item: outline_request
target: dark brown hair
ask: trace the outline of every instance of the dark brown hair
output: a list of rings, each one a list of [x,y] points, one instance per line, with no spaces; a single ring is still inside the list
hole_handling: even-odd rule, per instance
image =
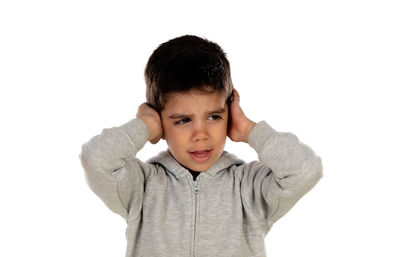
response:
[[[225,54],[221,47],[217,44],[208,40],[192,35],[185,35],[170,40],[162,44],[153,52],[148,61],[145,70],[146,93],[147,103],[160,112],[164,107],[170,93],[186,92],[193,89],[205,92],[219,92],[224,94],[229,105],[233,91],[233,87],[230,72],[230,66]]]

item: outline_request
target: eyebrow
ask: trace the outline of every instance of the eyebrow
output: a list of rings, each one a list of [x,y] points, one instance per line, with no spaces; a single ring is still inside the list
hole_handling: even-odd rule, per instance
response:
[[[172,114],[167,118],[173,119],[177,119],[189,117],[189,118],[195,116],[192,114],[180,114],[176,113],[178,114]],[[219,109],[212,111],[208,112],[208,114],[220,114],[225,112],[225,108],[219,108]]]

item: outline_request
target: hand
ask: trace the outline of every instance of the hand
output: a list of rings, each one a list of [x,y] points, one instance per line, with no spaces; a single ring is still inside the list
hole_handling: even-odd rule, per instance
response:
[[[148,131],[149,135],[149,139],[148,139],[152,144],[156,144],[163,136],[163,129],[160,116],[156,110],[148,105],[147,103],[143,103],[138,107],[138,111],[136,115],[136,118],[140,119],[146,124]]]
[[[240,97],[236,89],[234,89],[234,93],[233,100],[230,106],[230,113],[231,121],[230,125],[228,129],[228,136],[232,141],[237,142],[244,142],[248,143],[248,136],[251,131],[256,124],[256,123],[247,118],[244,113],[239,104],[240,102]]]

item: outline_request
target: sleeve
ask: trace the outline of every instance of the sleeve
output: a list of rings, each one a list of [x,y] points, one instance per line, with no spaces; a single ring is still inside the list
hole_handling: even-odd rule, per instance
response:
[[[286,132],[277,132],[268,124],[264,121],[260,121],[249,134],[249,144],[257,153],[259,158],[259,162],[252,162],[244,165],[242,179],[241,188],[245,203],[250,210],[256,213],[256,216],[261,218],[266,221],[267,226],[269,227],[290,210],[300,198],[313,188],[322,176],[322,165],[321,158],[316,155],[311,148],[299,141],[294,134]]]
[[[93,137],[86,143],[82,145],[82,149],[79,157],[85,173],[86,182],[94,193],[103,201],[110,210],[120,215],[125,219],[134,218],[140,213],[142,205],[145,175],[144,170],[149,168],[149,164],[143,163],[135,158],[136,153],[144,146],[148,139],[148,132],[145,123],[139,119],[133,119],[119,127],[105,128],[100,134]]]

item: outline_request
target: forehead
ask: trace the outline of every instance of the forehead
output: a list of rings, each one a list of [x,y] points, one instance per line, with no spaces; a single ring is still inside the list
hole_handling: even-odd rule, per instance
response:
[[[200,107],[203,109],[207,109],[224,108],[225,104],[225,97],[223,93],[219,92],[206,92],[198,91],[190,90],[192,91],[186,92],[173,93],[169,96],[164,106],[164,111],[168,112],[172,112],[178,110],[185,110],[189,111],[190,110],[197,109]]]

